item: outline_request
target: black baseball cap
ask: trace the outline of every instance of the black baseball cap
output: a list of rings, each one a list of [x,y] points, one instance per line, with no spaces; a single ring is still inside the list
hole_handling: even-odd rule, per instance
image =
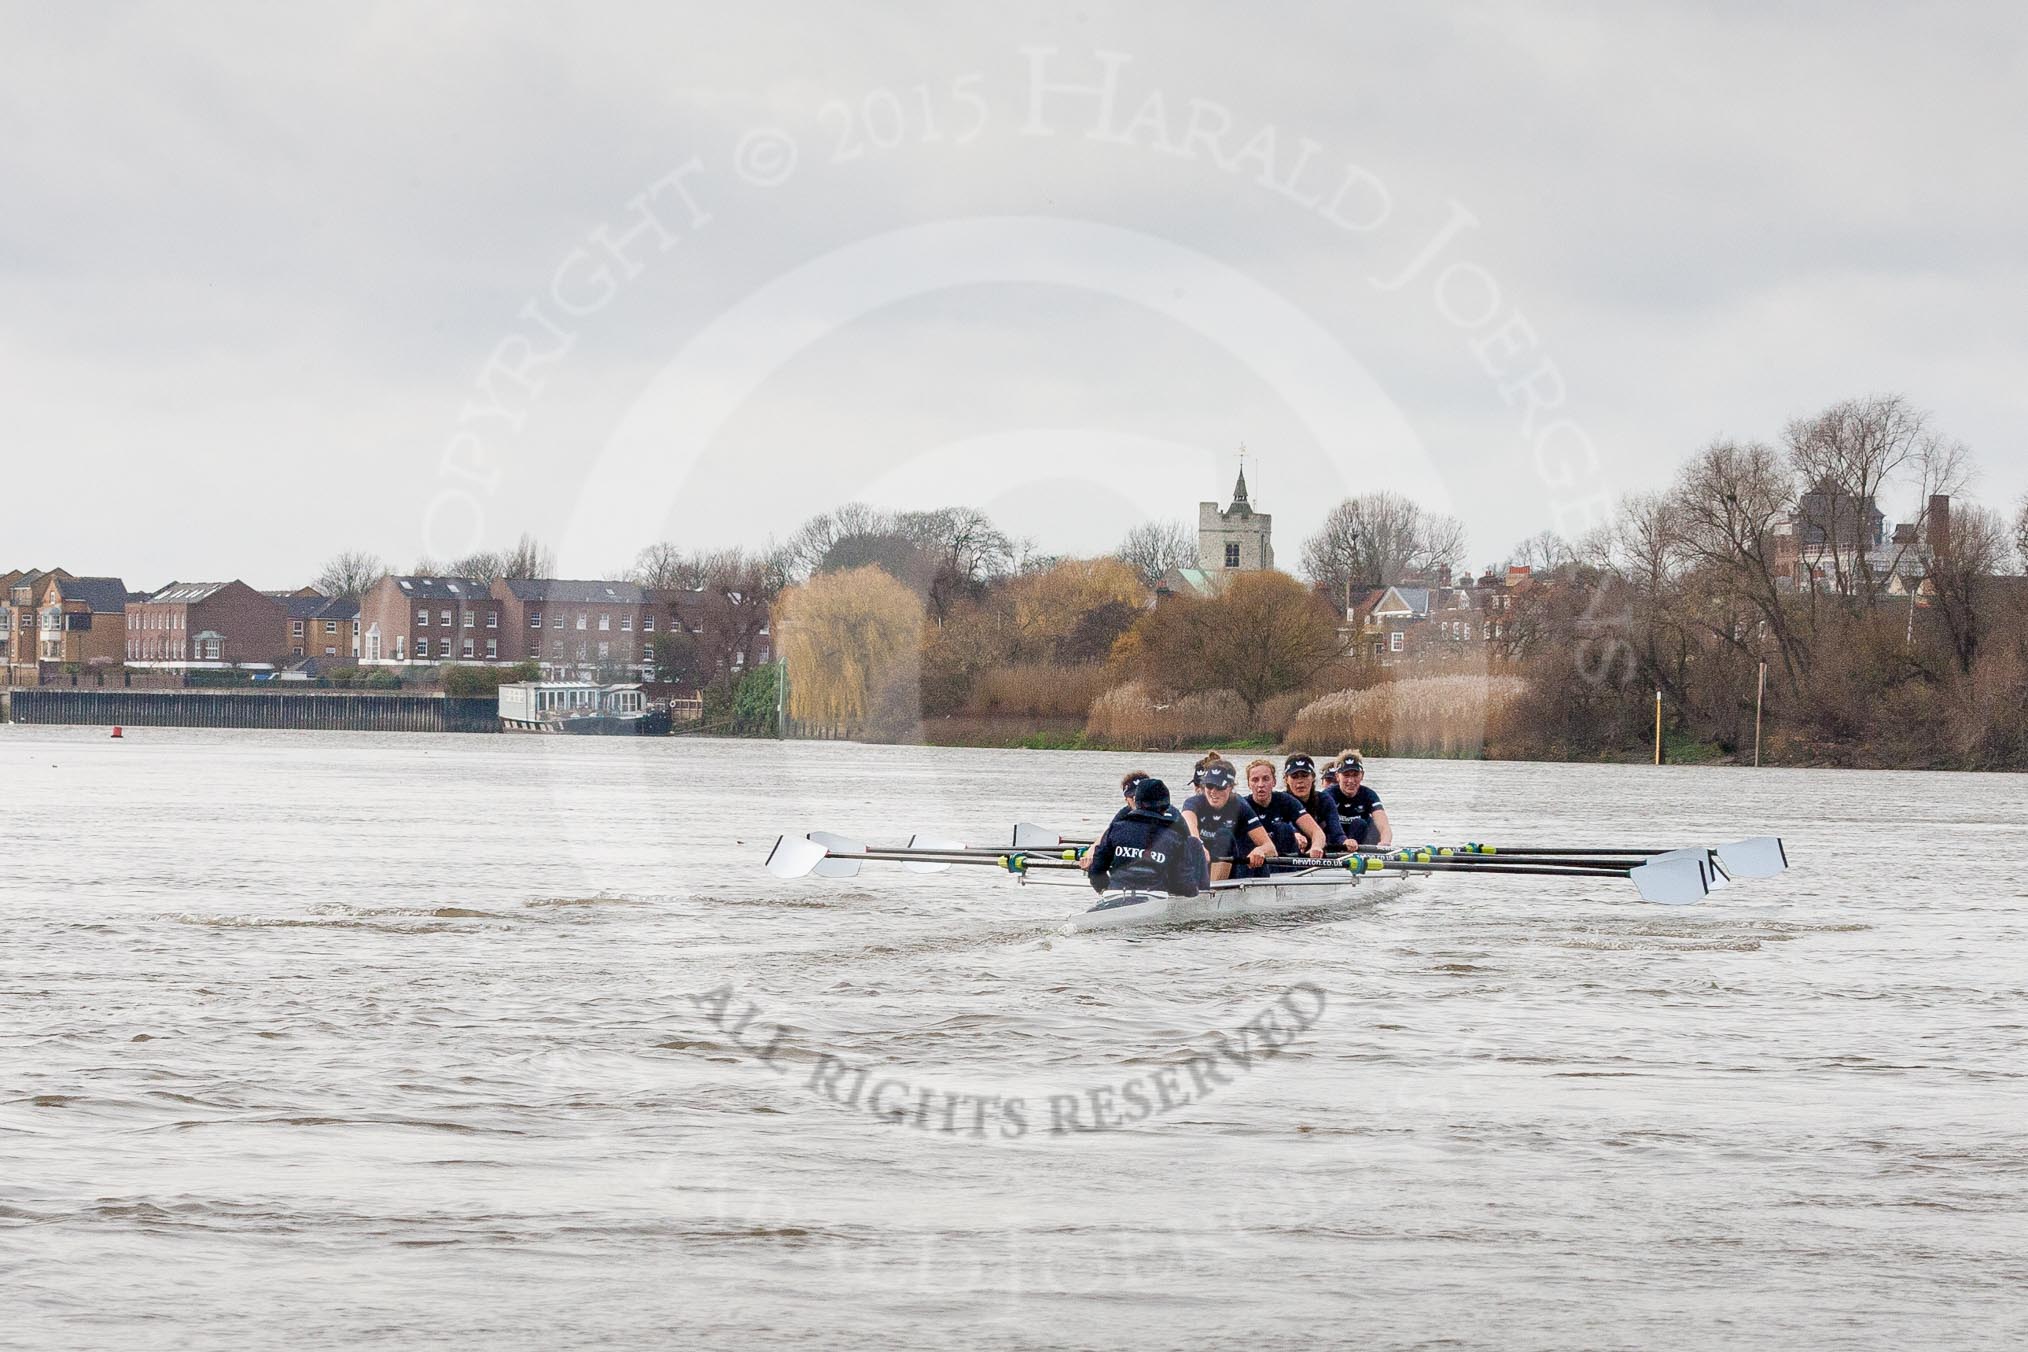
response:
[[[1231,788],[1235,782],[1235,778],[1231,770],[1222,766],[1213,766],[1203,770],[1200,781],[1203,787],[1212,788]]]
[[[1363,762],[1356,758],[1348,758],[1340,763],[1337,772],[1341,774],[1359,772],[1363,773]]]
[[[1315,774],[1315,767],[1312,758],[1300,753],[1288,756],[1284,764],[1284,774]]]

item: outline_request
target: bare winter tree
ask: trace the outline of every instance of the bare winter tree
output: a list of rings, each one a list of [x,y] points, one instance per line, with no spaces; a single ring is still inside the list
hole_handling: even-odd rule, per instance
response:
[[[1550,572],[1578,560],[1578,551],[1557,531],[1545,529],[1518,543],[1512,552],[1512,562],[1539,572]]]
[[[1953,504],[1948,535],[1927,558],[1927,577],[1933,593],[1932,606],[1947,646],[1961,673],[1970,674],[1992,621],[1992,577],[2003,566],[2009,545],[2007,528],[1995,511],[1974,504]]]
[[[779,549],[755,552],[734,547],[699,555],[695,562],[702,589],[704,658],[717,670],[730,672],[733,655],[757,651],[761,630],[767,627],[774,607],[790,578],[785,552]]]
[[[1014,572],[1018,545],[984,513],[967,507],[948,507],[929,511],[900,513],[893,522],[896,532],[915,546],[929,564],[929,576],[922,590],[932,619],[941,624],[947,618],[951,607],[960,597],[979,595],[987,584]]]
[[[333,556],[324,566],[312,584],[327,596],[343,599],[358,599],[387,573],[387,569],[378,557],[362,551],[346,551]]]
[[[1798,613],[1786,603],[1784,571],[1775,556],[1778,529],[1792,523],[1796,500],[1793,477],[1780,455],[1764,443],[1716,442],[1701,452],[1683,469],[1671,494],[1678,540],[1685,562],[1704,571],[1713,597],[1748,615],[1773,637],[1783,672],[1793,690],[1811,661],[1807,635],[1798,629]]]
[[[626,574],[627,579],[645,587],[657,589],[694,589],[702,585],[702,573],[697,558],[670,542],[661,542],[648,546],[640,551],[633,566]]]
[[[860,503],[851,503],[809,519],[792,535],[779,554],[793,579],[870,564],[879,566],[917,591],[928,605],[930,618],[941,624],[958,598],[978,595],[989,583],[1015,572],[1022,547],[976,508],[954,507],[889,514]]]
[[[524,579],[548,576],[553,569],[553,553],[538,542],[532,535],[524,533],[513,548],[506,550],[482,550],[463,557],[448,566],[448,575],[473,578],[486,583],[504,579]]]
[[[1883,551],[1872,537],[1872,517],[1890,484],[1905,484],[1917,493],[1914,540],[1926,538],[1931,497],[1961,492],[1968,477],[1970,454],[1961,443],[1946,442],[1930,429],[1928,416],[1897,395],[1845,400],[1810,418],[1792,421],[1785,433],[1789,464],[1802,490],[1798,520],[1806,564],[1820,571],[1831,591],[1861,607],[1875,601],[1904,564],[1912,564],[1913,541],[1888,542]]]
[[[518,582],[524,578],[548,578],[556,568],[556,553],[526,531],[511,549],[482,549],[465,555],[440,572],[455,578],[476,578],[481,582],[498,582],[503,579]]]
[[[2013,542],[2019,564],[2024,573],[2028,573],[2028,494],[2025,494],[2017,509],[2013,526]]]
[[[1194,533],[1179,519],[1142,522],[1132,527],[1114,555],[1133,568],[1146,586],[1153,588],[1173,568],[1194,566],[1198,559],[1197,544]]]
[[[784,549],[784,556],[796,578],[807,578],[824,568],[826,559],[839,542],[853,536],[881,535],[893,531],[893,522],[889,515],[862,503],[851,502],[833,511],[810,518],[791,535]]]
[[[1427,511],[1408,497],[1389,492],[1377,492],[1346,499],[1331,510],[1319,532],[1303,544],[1302,565],[1305,575],[1339,598],[1353,589],[1392,585],[1407,576],[1458,563],[1465,549],[1465,527],[1457,517]]]
[[[554,570],[554,552],[540,543],[532,534],[523,533],[514,548],[506,552],[501,561],[502,568],[501,577],[518,580],[550,577]]]

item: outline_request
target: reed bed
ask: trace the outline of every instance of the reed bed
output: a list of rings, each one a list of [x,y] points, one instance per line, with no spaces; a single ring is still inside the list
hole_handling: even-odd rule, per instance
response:
[[[1255,715],[1249,715],[1243,701],[1230,691],[1216,691],[1171,698],[1158,698],[1143,682],[1134,681],[1103,692],[1092,702],[1085,732],[1089,740],[1122,748],[1158,750],[1205,746],[1280,735],[1294,715],[1300,699],[1294,695],[1268,700]]]
[[[1317,747],[1360,746],[1367,754],[1477,758],[1485,754],[1487,743],[1505,738],[1509,721],[1529,687],[1527,679],[1513,675],[1446,675],[1399,679],[1356,690],[1340,690],[1313,700],[1297,713],[1287,735],[1290,745]]]
[[[978,676],[961,712],[970,717],[1011,717],[1085,720],[1095,699],[1105,691],[1107,684],[1104,668],[1097,664],[1065,666],[1040,663],[1025,663],[987,669]]]

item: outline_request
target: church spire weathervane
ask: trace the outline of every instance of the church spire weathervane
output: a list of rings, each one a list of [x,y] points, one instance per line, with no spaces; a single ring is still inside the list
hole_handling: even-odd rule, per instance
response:
[[[1239,446],[1239,469],[1234,491],[1232,507],[1244,507],[1250,510],[1250,504],[1245,477],[1245,461],[1246,449],[1243,443]]]

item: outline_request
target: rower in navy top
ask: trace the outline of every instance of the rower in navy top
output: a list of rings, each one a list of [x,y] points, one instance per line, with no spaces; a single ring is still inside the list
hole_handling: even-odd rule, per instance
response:
[[[1201,839],[1210,859],[1210,873],[1212,880],[1223,880],[1231,876],[1236,861],[1243,858],[1263,859],[1273,852],[1273,841],[1243,795],[1234,793],[1236,770],[1228,760],[1216,759],[1196,774],[1202,791],[1186,800],[1182,810],[1187,826]]]
[[[1209,881],[1204,849],[1171,804],[1167,786],[1158,779],[1144,778],[1136,785],[1134,806],[1113,821],[1092,850],[1091,883],[1100,892],[1117,889],[1158,891],[1180,896],[1196,896]]]
[[[1246,767],[1249,790],[1247,805],[1261,820],[1269,832],[1277,854],[1304,853],[1319,860],[1325,852],[1324,831],[1295,797],[1275,789],[1276,768],[1270,760],[1256,759]],[[1234,869],[1237,876],[1264,876],[1268,871],[1263,861],[1251,855],[1245,867]]]
[[[1285,759],[1283,770],[1284,783],[1287,793],[1298,801],[1323,830],[1326,853],[1344,853],[1347,849],[1346,838],[1337,808],[1329,792],[1319,788],[1313,760],[1305,754],[1295,753]]]
[[[1355,846],[1384,847],[1392,844],[1391,826],[1381,800],[1375,791],[1364,783],[1364,768],[1361,754],[1356,750],[1348,750],[1342,754],[1337,765],[1337,783],[1330,793],[1338,808],[1346,840]]]

